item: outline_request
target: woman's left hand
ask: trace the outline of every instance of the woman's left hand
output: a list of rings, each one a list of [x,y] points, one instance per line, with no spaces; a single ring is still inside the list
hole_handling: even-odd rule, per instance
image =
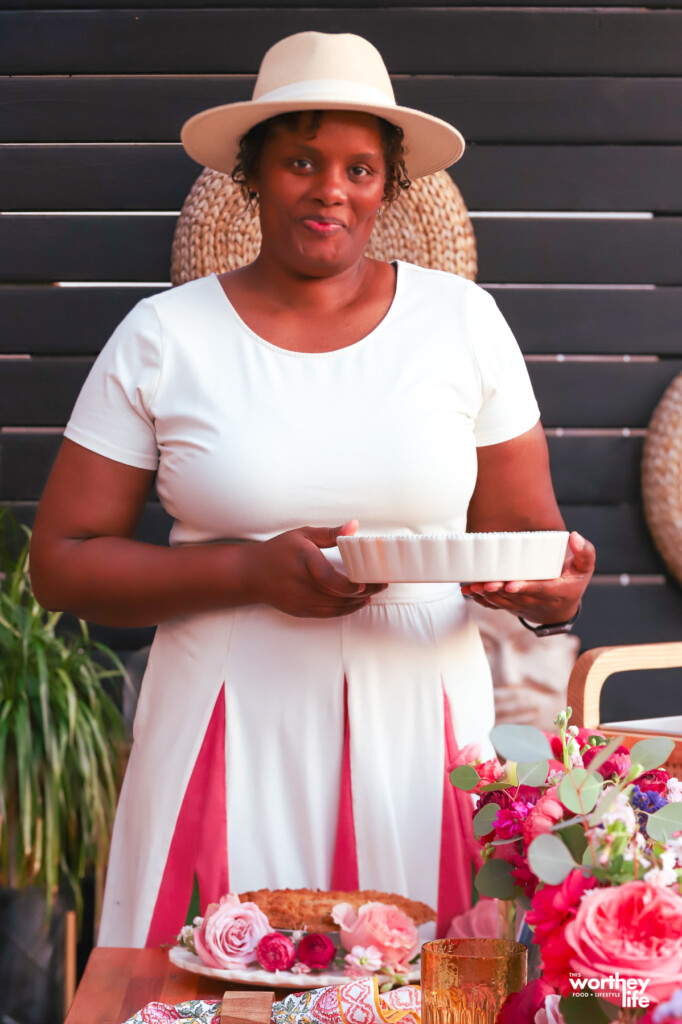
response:
[[[571,619],[577,612],[581,599],[595,569],[595,550],[592,544],[575,531],[569,537],[567,551],[561,576],[555,580],[472,583],[462,584],[462,593],[473,598],[478,603],[491,609],[504,609],[522,617],[532,623],[545,624],[564,622]]]

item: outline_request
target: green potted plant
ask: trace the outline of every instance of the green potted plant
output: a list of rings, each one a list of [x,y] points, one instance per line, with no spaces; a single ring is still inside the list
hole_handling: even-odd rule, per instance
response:
[[[31,976],[34,961],[50,959],[49,946],[57,940],[59,908],[70,903],[81,915],[82,885],[87,871],[103,871],[116,803],[116,770],[125,733],[123,718],[104,686],[124,678],[123,667],[113,651],[90,639],[85,623],[79,622],[79,635],[70,636],[57,629],[62,613],[49,613],[39,606],[31,591],[28,563],[28,529],[24,538],[7,511],[0,509],[0,792],[0,1020],[6,1014],[21,1024],[51,1019],[53,1010],[34,1008],[41,979]],[[43,980],[49,1003],[55,1003],[54,981]],[[40,932],[31,937],[23,933],[32,922]],[[53,1019],[62,1020],[62,1005],[57,1006]]]

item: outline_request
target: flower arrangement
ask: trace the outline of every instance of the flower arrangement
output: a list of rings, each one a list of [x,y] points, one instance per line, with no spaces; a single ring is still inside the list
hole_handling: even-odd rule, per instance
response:
[[[557,716],[558,735],[546,735],[533,727],[501,725],[490,736],[499,758],[480,761],[480,751],[464,747],[450,776],[453,785],[476,796],[473,829],[482,847],[482,864],[474,881],[480,895],[518,901],[526,911],[525,920],[540,951],[543,978],[531,981],[522,992],[510,996],[499,1017],[499,1024],[599,1024],[611,1020],[640,1020],[645,1024],[682,1024],[682,783],[661,767],[673,751],[673,742],[660,737],[639,741],[629,751],[618,738],[609,740],[600,733],[570,726],[571,708]]]
[[[219,903],[209,905],[203,918],[195,918],[194,924],[185,926],[178,937],[179,943],[193,952],[209,967],[223,969],[243,968],[257,965],[268,972],[289,971],[300,974],[326,970],[341,971],[350,978],[361,978],[379,974],[386,977],[385,985],[406,984],[410,967],[418,958],[420,942],[417,930],[411,919],[395,906],[374,902],[363,904],[356,913],[349,903],[339,903],[332,909],[332,918],[339,926],[340,950],[326,933],[293,932],[289,935],[272,929],[267,917],[254,902],[241,902],[235,893],[222,896]]]

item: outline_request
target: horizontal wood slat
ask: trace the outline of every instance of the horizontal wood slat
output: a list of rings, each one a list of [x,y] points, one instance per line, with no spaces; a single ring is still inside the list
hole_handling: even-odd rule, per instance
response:
[[[643,437],[581,437],[565,436],[548,438],[552,477],[557,498],[563,504],[593,504],[604,505],[637,504],[640,499],[640,466]],[[37,499],[41,493],[61,441],[61,433],[22,433],[0,432],[0,501],[27,501]]]
[[[551,288],[516,288],[508,287],[490,289],[525,353],[632,354],[661,354],[682,356],[682,288],[630,289]],[[0,353],[23,353],[76,355],[97,353],[116,326],[136,302],[160,289],[121,286],[113,287],[64,288],[25,285],[15,286],[0,286]]]
[[[491,77],[483,74],[450,76],[430,74],[392,78],[398,103],[415,107],[456,124],[470,142],[549,143],[682,143],[682,78],[544,77]],[[235,75],[171,76],[91,76],[53,77],[41,71],[41,77],[0,77],[0,107],[2,114],[0,142],[177,142],[183,121],[204,107],[250,99],[255,77]]]
[[[629,289],[625,288],[524,288],[505,287],[489,289],[513,329],[524,353],[631,354],[682,355],[682,288]]]
[[[682,146],[500,146],[472,145],[451,172],[470,210],[613,211],[682,211]],[[67,145],[0,145],[0,188],[4,212],[18,211],[179,210],[200,170],[178,144]]]
[[[667,386],[682,369],[682,360],[673,359],[657,362],[635,363],[613,362],[530,362],[529,371],[541,410],[545,427],[646,427],[656,404]],[[66,421],[91,363],[88,358],[49,358],[3,360],[0,378],[0,406],[3,426],[62,426]]]
[[[0,11],[0,65],[6,74],[211,73],[254,73],[266,48],[287,34],[308,29],[358,33],[377,45],[392,73],[452,73],[463,74],[676,75],[682,73],[682,11],[603,9],[599,13],[583,9],[498,8],[491,19],[489,11],[474,8],[398,9],[387,13],[374,9],[264,9],[258,13],[258,31],[254,31],[254,13],[247,8],[225,10],[87,10],[70,12]]]
[[[663,217],[645,220],[574,219],[543,218],[534,220],[495,218],[477,220],[475,225],[479,258],[479,283],[513,283],[682,284],[682,217]],[[6,214],[0,217],[0,279],[7,283],[29,283],[62,281],[127,281],[156,282],[168,280],[175,217],[123,215],[109,217],[101,215],[66,216]]]

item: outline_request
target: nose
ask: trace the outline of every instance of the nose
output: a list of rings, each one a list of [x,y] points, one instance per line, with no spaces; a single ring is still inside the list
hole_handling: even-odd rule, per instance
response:
[[[316,197],[325,205],[333,205],[345,202],[347,198],[347,189],[348,181],[346,175],[345,167],[339,163],[330,161],[321,168],[320,172],[316,177]]]

